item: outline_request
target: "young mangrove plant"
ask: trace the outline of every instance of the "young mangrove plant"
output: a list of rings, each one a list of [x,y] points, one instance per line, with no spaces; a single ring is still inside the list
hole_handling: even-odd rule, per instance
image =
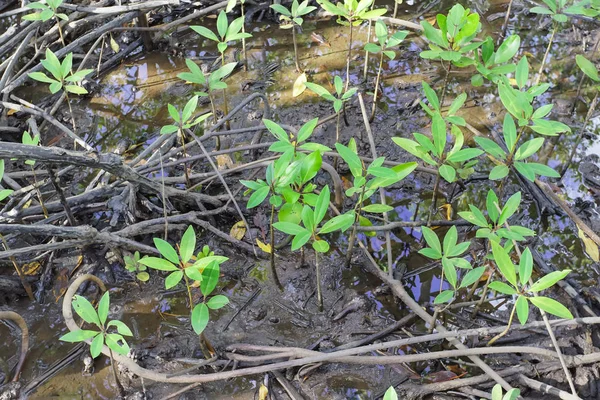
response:
[[[346,65],[346,91],[350,82],[350,65],[353,40],[353,27],[360,25],[363,21],[377,18],[383,15],[388,11],[384,8],[378,9],[369,9],[375,0],[346,0],[342,3],[338,3],[335,5],[327,0],[319,0],[318,2],[323,9],[337,17],[337,23],[349,27],[349,41]]]
[[[491,394],[491,400],[516,400],[520,395],[520,390],[518,389],[511,389],[505,394],[503,394],[502,386],[500,384],[496,384],[493,388]]]
[[[376,54],[380,54],[378,67],[376,76],[372,110],[370,118],[370,122],[374,119],[376,108],[379,85],[383,65],[384,55],[390,60],[394,59],[396,55],[395,51],[391,49],[397,46],[405,39],[408,34],[408,31],[398,31],[388,37],[388,29],[386,24],[381,20],[377,20],[375,26],[375,34],[378,40],[378,44],[372,43],[367,43],[364,47],[365,50]]]
[[[86,76],[94,71],[91,69],[83,69],[74,73],[72,71],[72,65],[73,53],[68,53],[61,63],[57,57],[48,47],[45,52],[46,58],[40,61],[45,69],[50,73],[52,77],[42,72],[33,72],[28,74],[30,78],[44,83],[48,83],[50,92],[54,94],[62,90],[64,90],[71,117],[74,131],[76,129],[73,111],[71,105],[69,93],[79,95],[88,93],[86,89],[80,85]]]
[[[221,66],[225,66],[225,58],[224,53],[228,47],[228,43],[243,39],[252,37],[252,34],[240,32],[244,24],[244,19],[241,17],[234,19],[229,25],[226,11],[221,11],[218,16],[216,25],[217,29],[217,35],[206,27],[195,25],[189,27],[202,36],[217,43],[217,49],[220,54],[221,60]],[[228,108],[226,92],[223,89],[224,115],[228,115]]]
[[[108,347],[113,377],[121,394],[125,393],[117,375],[113,352],[125,356],[129,353],[130,348],[123,336],[133,336],[132,332],[122,321],[116,320],[107,321],[110,307],[110,298],[108,290],[103,295],[98,303],[97,311],[94,307],[85,297],[77,295],[73,297],[73,307],[76,313],[87,323],[95,325],[100,331],[94,330],[83,329],[72,331],[60,337],[60,341],[71,342],[82,342],[92,339],[90,346],[90,351],[92,358],[96,358],[101,354],[104,344]]]
[[[58,12],[58,8],[63,2],[63,0],[46,0],[46,2],[34,2],[26,4],[26,7],[37,11],[31,14],[24,15],[22,20],[37,21],[45,22],[53,18],[56,20],[56,24],[63,47],[65,43],[60,23],[60,20],[67,21],[70,19],[66,14]]]
[[[514,73],[517,67],[512,61],[513,58],[517,53],[519,49],[521,40],[518,35],[511,35],[504,40],[497,50],[494,50],[494,40],[489,36],[484,40],[480,48],[475,54],[475,63],[478,73],[471,77],[471,84],[476,87],[483,85],[484,78],[494,83],[498,83],[499,79],[507,74]],[[521,59],[527,61],[525,57]]]
[[[384,157],[380,157],[374,161],[366,168],[357,153],[357,148],[355,140],[351,139],[347,147],[336,142],[336,149],[338,153],[347,164],[354,179],[353,186],[346,190],[346,196],[351,197],[358,196],[352,209],[328,221],[327,226],[333,226],[344,231],[352,226],[353,228],[348,240],[348,249],[346,253],[346,265],[350,263],[356,237],[357,226],[373,226],[372,222],[362,214],[367,213],[385,213],[393,210],[392,206],[380,204],[365,204],[378,189],[392,185],[403,179],[416,169],[418,163],[412,162],[401,164],[391,168],[383,167]]]
[[[340,120],[341,112],[344,102],[348,101],[357,92],[357,88],[344,89],[344,85],[340,76],[336,75],[334,78],[334,95],[322,86],[311,82],[306,82],[305,86],[310,90],[317,94],[321,97],[333,103],[334,112],[336,113],[336,142],[340,142]]]
[[[151,257],[147,256],[139,260],[140,263],[154,269],[170,272],[165,281],[165,288],[170,289],[179,284],[183,278],[188,295],[189,305],[191,313],[191,324],[195,333],[202,336],[209,321],[209,309],[216,310],[228,304],[228,298],[223,295],[210,296],[216,287],[220,276],[220,265],[229,259],[227,257],[215,255],[206,245],[194,258],[194,253],[196,246],[196,236],[193,226],[188,226],[177,247],[178,251],[166,241],[158,238],[153,239],[156,248],[160,253],[162,257]],[[192,287],[200,286],[202,301],[194,305]]]
[[[297,72],[303,72],[299,65],[297,44],[296,35],[296,28],[301,27],[303,23],[303,19],[302,17],[317,9],[317,7],[308,5],[309,1],[308,0],[298,3],[298,0],[293,0],[290,10],[281,4],[272,4],[270,7],[280,14],[280,20],[284,22],[279,27],[283,29],[291,29],[294,49],[295,64]]]
[[[398,396],[396,391],[393,386],[390,386],[385,393],[383,397],[383,400],[398,400]]]
[[[150,277],[147,271],[147,266],[139,262],[141,258],[139,251],[137,251],[131,255],[124,255],[123,260],[125,264],[125,269],[135,274],[136,277],[139,281],[146,282],[148,281]]]

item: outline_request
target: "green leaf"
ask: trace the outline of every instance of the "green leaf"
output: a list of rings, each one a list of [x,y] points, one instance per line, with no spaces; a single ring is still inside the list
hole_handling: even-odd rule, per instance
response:
[[[457,230],[456,226],[452,226],[448,231],[445,236],[443,242],[443,254],[451,258],[450,254],[456,245],[458,236]]]
[[[445,44],[442,38],[442,32],[434,27],[427,21],[423,20],[421,24],[425,36],[428,40],[441,47],[445,47]]]
[[[306,123],[300,128],[298,132],[297,137],[298,142],[303,142],[307,140],[312,134],[318,122],[318,118],[314,118]]]
[[[311,237],[311,233],[312,234],[309,230],[305,230],[304,232],[299,234],[295,236],[292,242],[291,248],[292,252],[299,249],[306,244]]]
[[[553,107],[553,104],[546,104],[546,105],[539,107],[534,113],[533,112],[532,119],[538,119],[546,117],[551,111]]]
[[[206,303],[209,309],[215,310],[219,309],[223,307],[229,303],[229,299],[226,296],[222,295],[216,295],[209,299],[207,303]]]
[[[465,288],[470,286],[479,281],[481,277],[485,271],[486,267],[484,265],[483,267],[479,267],[471,270],[464,276],[461,282],[460,288]]]
[[[300,179],[301,183],[305,183],[309,181],[316,176],[321,167],[322,163],[322,157],[320,152],[313,152],[304,158],[301,164],[300,169]]]
[[[555,271],[548,274],[541,278],[532,285],[529,289],[530,292],[538,292],[548,288],[552,286],[563,279],[572,271],[568,269],[561,271]]]
[[[321,191],[317,199],[314,212],[314,223],[315,229],[323,219],[328,209],[330,202],[330,190],[327,184]]]
[[[346,213],[337,216],[327,221],[319,231],[319,234],[324,234],[332,232],[337,230],[341,230],[343,232],[353,225],[354,221],[355,221],[355,217],[354,213]]]
[[[431,87],[427,82],[423,81],[422,84],[423,89],[427,99],[432,107],[437,111],[439,112],[440,110],[440,105],[438,97],[434,90]]]
[[[517,35],[511,35],[500,45],[496,53],[495,58],[495,64],[500,64],[508,61],[514,57],[518,50],[520,46],[520,37]]]
[[[186,230],[181,240],[179,250],[182,262],[187,263],[191,258],[195,249],[196,245],[196,235],[192,225],[190,225]]]
[[[115,352],[125,356],[129,353],[130,349],[129,345],[127,344],[122,336],[118,334],[107,334],[105,338],[106,345]],[[123,344],[119,344],[120,341]]]
[[[469,204],[471,212],[459,212],[458,214],[463,218],[469,222],[480,227],[487,228],[488,226],[488,222],[483,214],[478,208],[474,206]]]
[[[366,206],[362,208],[362,211],[372,213],[383,213],[388,212],[394,210],[394,208],[388,205],[380,204],[372,204]]]
[[[80,86],[74,85],[66,85],[64,87],[67,92],[79,95],[86,94],[88,93],[86,89]]]
[[[515,74],[515,79],[519,88],[523,88],[526,84],[528,80],[529,74],[529,64],[526,56],[523,56],[517,65],[517,68]]]
[[[557,316],[561,318],[569,319],[573,319],[573,316],[569,310],[563,305],[557,301],[551,298],[541,296],[537,297],[530,297],[529,299],[535,306],[548,313]]]
[[[358,155],[347,147],[337,142],[335,145],[337,151],[343,159],[348,165],[351,172],[354,177],[362,176],[362,163]]]
[[[177,267],[172,263],[167,260],[161,258],[155,257],[145,257],[138,261],[141,264],[146,266],[157,270],[168,271],[176,271]]]
[[[89,330],[75,330],[77,331],[72,331],[60,337],[59,340],[66,342],[70,342],[73,343],[77,342],[81,342],[96,336],[101,332]]]
[[[390,386],[387,390],[384,395],[383,400],[398,400],[398,396],[396,391],[393,386]]]
[[[532,273],[533,267],[533,261],[532,254],[529,248],[527,248],[522,252],[519,264],[519,278],[522,285],[526,285],[530,278]]]
[[[101,298],[98,304],[98,309],[97,313],[102,326],[105,324],[108,316],[110,302],[109,293],[110,292],[106,291]]]
[[[492,222],[497,223],[499,215],[499,212],[497,206],[499,207],[499,202],[497,197],[493,190],[490,189],[487,194],[486,201],[486,206],[488,214]]]
[[[206,304],[200,303],[193,308],[191,316],[191,320],[192,326],[196,334],[200,335],[205,329],[209,321],[209,310]]]
[[[517,316],[521,325],[525,325],[527,322],[529,314],[529,306],[528,302],[527,297],[521,295],[520,297],[519,295],[515,304]]]
[[[432,248],[424,248],[418,251],[418,253],[423,255],[429,258],[434,260],[438,260],[442,258],[442,253]]]
[[[517,292],[514,288],[510,286],[505,283],[498,281],[494,281],[489,284],[489,288],[503,294],[512,295],[517,293]]]
[[[446,143],[446,125],[440,113],[436,112],[433,116],[432,123],[432,134],[437,156],[439,157],[443,154]]]
[[[515,160],[521,160],[526,158],[536,153],[542,146],[545,140],[544,138],[534,138],[534,139],[527,141],[520,146],[517,150],[515,154]]]
[[[125,336],[133,336],[133,334],[126,324],[118,320],[112,320],[107,324],[107,328],[113,326],[116,328],[118,333]]]
[[[194,26],[190,26],[190,28],[200,35],[217,42],[219,41],[219,38],[211,31],[207,28],[202,26],[196,26],[192,25]]]
[[[424,237],[426,242],[429,246],[440,254],[442,253],[442,249],[441,244],[437,235],[434,231],[427,227],[423,226],[422,228],[422,232],[423,236]]]
[[[312,245],[313,249],[318,252],[321,253],[325,253],[328,251],[329,251],[330,246],[329,245],[326,241],[322,240],[317,240],[312,243]]]
[[[161,254],[161,255],[174,264],[179,264],[179,256],[174,248],[169,243],[162,239],[158,238],[153,238],[154,243],[156,248]]]
[[[95,337],[92,342],[90,346],[90,351],[92,358],[95,358],[101,354],[104,342],[104,336],[101,334]]]
[[[168,275],[166,279],[165,280],[165,289],[170,289],[177,285],[182,279],[183,277],[183,271],[179,270],[177,270]]]
[[[100,328],[102,325],[99,320],[98,315],[96,311],[92,305],[86,298],[82,296],[77,295],[73,297],[73,307],[77,314],[85,321],[96,325]]]
[[[477,144],[487,153],[495,157],[495,158],[504,159],[506,158],[505,153],[499,145],[493,141],[487,138],[481,137],[475,137],[474,139]]]
[[[455,181],[456,177],[456,170],[452,167],[446,164],[444,164],[439,167],[439,172],[442,177],[448,182],[451,183]]]
[[[306,229],[297,224],[292,223],[288,222],[277,222],[273,224],[273,225],[276,229],[287,234],[292,235],[294,236],[304,232]]]
[[[502,225],[515,213],[519,206],[521,202],[521,192],[517,192],[511,196],[507,201],[502,209],[502,211],[498,220],[498,225]]]
[[[269,193],[270,189],[268,186],[264,186],[254,192],[250,197],[247,204],[247,208],[253,208],[261,204],[267,196]]]
[[[566,15],[562,14],[555,14],[551,17],[556,21],[560,23],[564,23],[568,22],[568,18]]]
[[[497,243],[492,241],[491,243],[492,247],[492,250],[495,262],[505,279],[515,287],[517,287],[517,283],[515,267],[505,249]]]
[[[582,55],[576,55],[576,62],[579,67],[584,73],[586,75],[591,79],[597,82],[600,82],[600,77],[596,68],[594,64]]]
[[[210,295],[216,287],[219,279],[220,273],[220,267],[218,262],[214,261],[207,265],[204,269],[202,273],[203,278],[201,282],[201,289],[202,293],[205,297]]]
[[[443,256],[442,261],[442,265],[445,276],[447,280],[452,286],[454,288],[456,288],[457,280],[457,273],[454,265],[451,260]]]
[[[437,295],[434,300],[434,304],[442,304],[447,302],[451,300],[454,296],[454,290],[444,290]]]
[[[194,111],[196,110],[198,101],[198,96],[196,95],[191,98],[186,104],[183,110],[182,115],[182,122],[187,122],[191,117]]]
[[[536,6],[537,7],[532,7],[529,11],[533,13],[539,14],[543,14],[550,15],[554,13],[550,10],[544,7]]]
[[[283,6],[279,4],[272,4],[270,7],[277,12],[283,15],[290,17],[292,17],[292,15],[288,9]]]
[[[509,168],[505,165],[497,165],[490,171],[489,178],[491,180],[498,180],[502,179],[507,176],[509,172]]]
[[[225,12],[228,13],[231,11],[232,11],[236,4],[236,0],[229,0],[226,7]]]
[[[54,83],[57,81],[55,80],[50,78],[45,74],[41,72],[33,72],[28,74],[29,77],[37,81],[43,82],[46,83]]]

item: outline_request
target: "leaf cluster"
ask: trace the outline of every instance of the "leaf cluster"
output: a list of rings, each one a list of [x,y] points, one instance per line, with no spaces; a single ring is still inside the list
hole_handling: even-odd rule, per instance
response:
[[[46,58],[40,61],[44,67],[51,75],[51,77],[42,72],[33,72],[28,74],[30,78],[44,83],[48,83],[50,92],[54,94],[63,89],[67,92],[80,95],[88,93],[86,89],[80,86],[82,80],[94,70],[90,69],[84,69],[74,73],[71,72],[73,53],[68,53],[61,63],[56,55],[48,48],[46,50]]]

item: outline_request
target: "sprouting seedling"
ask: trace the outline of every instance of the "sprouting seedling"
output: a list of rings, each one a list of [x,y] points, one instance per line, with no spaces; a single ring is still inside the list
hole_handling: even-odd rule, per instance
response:
[[[57,57],[48,47],[46,50],[46,59],[41,60],[41,63],[44,67],[51,75],[51,77],[42,72],[34,72],[27,74],[34,80],[49,84],[49,90],[53,95],[61,90],[64,90],[73,123],[74,130],[75,127],[74,117],[69,96],[69,93],[78,95],[87,94],[88,92],[81,84],[84,78],[94,70],[90,69],[83,69],[74,73],[72,71],[72,65],[73,53],[68,53],[61,63]]]
[[[516,400],[520,395],[520,390],[515,388],[511,389],[505,394],[503,394],[502,386],[500,384],[496,384],[493,388],[491,394],[491,399],[494,400]]]
[[[129,271],[135,273],[137,279],[143,282],[147,282],[150,277],[147,271],[147,266],[139,262],[141,257],[139,251],[137,251],[132,255],[124,255],[123,259],[125,263],[125,268]]]
[[[206,27],[195,25],[190,27],[195,32],[208,39],[217,42],[217,50],[219,51],[221,58],[221,65],[225,66],[225,60],[224,53],[228,47],[228,43],[243,39],[252,37],[252,34],[240,32],[244,24],[244,20],[242,17],[235,19],[229,25],[228,21],[226,11],[221,11],[218,16],[216,25],[217,29],[217,35]],[[225,115],[228,115],[227,97],[225,91],[223,91],[224,111]]]
[[[370,120],[372,121],[375,115],[380,78],[383,66],[384,55],[390,60],[394,59],[396,55],[395,51],[391,49],[397,46],[405,39],[408,34],[408,31],[398,31],[388,37],[388,29],[385,23],[381,20],[377,20],[375,26],[375,34],[378,40],[378,44],[372,43],[367,43],[364,48],[366,51],[380,54],[373,98],[373,105]]]
[[[494,40],[489,36],[482,42],[480,54],[476,52],[475,62],[478,73],[471,77],[471,81],[472,85],[477,87],[483,85],[483,79],[485,78],[494,83],[498,83],[499,78],[510,73],[514,73],[517,67],[512,61],[513,58],[517,53],[519,49],[521,40],[518,35],[511,35],[505,39],[495,52],[494,47]]]
[[[215,310],[223,307],[229,302],[226,296],[218,295],[208,298],[214,290],[219,280],[221,264],[229,259],[227,257],[214,255],[207,246],[194,258],[194,253],[196,245],[196,235],[193,227],[189,226],[185,232],[178,246],[178,251],[166,241],[158,238],[153,238],[155,246],[163,258],[159,257],[145,257],[139,260],[140,263],[154,269],[170,272],[165,281],[165,288],[169,289],[179,284],[183,278],[188,293],[189,305],[191,312],[191,323],[194,330],[198,335],[202,334],[209,321],[209,309]],[[203,301],[194,305],[191,289],[193,282],[198,282],[203,296]]]
[[[66,21],[70,20],[67,15],[63,13],[59,13],[58,9],[63,2],[63,0],[46,0],[47,5],[42,2],[33,2],[25,5],[26,7],[37,11],[31,14],[24,15],[23,20],[38,21],[45,22],[53,18],[55,18],[58,30],[62,44],[65,45],[63,34],[60,25],[60,20]]]
[[[326,185],[318,196],[315,202],[314,209],[305,203],[301,213],[301,220],[302,224],[282,221],[278,222],[274,224],[275,228],[294,237],[293,238],[291,247],[292,251],[298,250],[310,241],[315,252],[315,259],[317,290],[317,302],[320,311],[323,311],[323,301],[321,283],[321,271],[319,263],[319,253],[326,253],[330,247],[328,243],[320,238],[320,235],[332,232],[340,228],[333,226],[319,228],[319,224],[323,221],[330,203],[330,191],[328,186]]]
[[[374,19],[385,14],[387,10],[385,8],[377,9],[370,9],[375,0],[346,0],[342,3],[338,3],[335,5],[327,0],[319,0],[318,2],[324,10],[337,16],[337,23],[349,27],[349,41],[346,68],[346,90],[348,89],[350,78],[350,65],[353,40],[353,27],[359,25],[362,21]]]
[[[572,270],[555,271],[544,276],[534,283],[530,280],[533,269],[533,257],[528,247],[521,253],[518,267],[514,265],[507,251],[498,243],[490,241],[495,264],[500,274],[508,283],[501,281],[494,281],[489,284],[489,288],[501,293],[517,297],[509,318],[507,329],[490,340],[487,345],[493,344],[496,340],[505,335],[510,328],[516,311],[519,321],[522,325],[526,324],[529,316],[529,302],[540,309],[550,314],[563,318],[572,319],[572,313],[563,305],[552,298],[536,295],[540,292],[554,285],[565,278]]]
[[[97,312],[95,308],[85,297],[77,295],[73,297],[73,307],[76,313],[87,323],[95,325],[100,330],[85,330],[83,329],[72,331],[60,337],[61,341],[69,342],[73,343],[78,342],[83,342],[91,339],[90,350],[91,356],[94,358],[98,357],[102,352],[104,344],[108,347],[112,370],[114,378],[120,391],[124,391],[118,379],[113,355],[113,351],[118,354],[126,356],[129,352],[130,348],[123,336],[134,336],[126,324],[119,320],[112,320],[107,322],[110,305],[110,298],[108,290],[103,295],[98,303],[98,307]]]
[[[292,0],[291,10],[280,4],[272,4],[270,7],[280,14],[280,20],[284,22],[279,26],[283,29],[291,29],[293,41],[295,60],[295,64],[297,72],[301,72],[302,70],[299,65],[296,35],[296,27],[301,27],[303,23],[303,16],[317,9],[317,7],[307,5],[309,2],[308,0],[298,3],[298,0]]]
[[[487,192],[486,202],[487,218],[480,209],[473,205],[469,204],[470,211],[465,211],[457,212],[460,216],[469,222],[479,227],[476,233],[476,238],[483,238],[500,243],[500,239],[506,239],[518,241],[524,241],[528,237],[534,236],[535,232],[531,229],[516,225],[511,225],[509,230],[504,225],[510,217],[514,215],[521,203],[521,192],[514,193],[506,202],[503,207],[500,208],[498,197],[492,189]]]
[[[354,179],[353,186],[346,190],[346,196],[351,197],[358,196],[352,209],[341,215],[334,217],[326,223],[323,229],[327,230],[331,229],[345,231],[352,225],[353,229],[348,239],[348,249],[346,255],[346,264],[350,263],[356,235],[357,225],[364,226],[372,226],[372,222],[362,214],[367,213],[384,213],[393,210],[392,206],[380,204],[364,204],[377,190],[394,184],[408,176],[418,165],[414,162],[404,163],[391,168],[383,167],[384,158],[380,157],[372,162],[366,169],[357,153],[356,141],[352,138],[347,146],[336,143],[337,152],[347,164]]]
[[[333,103],[334,112],[337,114],[336,124],[336,142],[339,142],[340,115],[344,103],[352,98],[357,91],[357,88],[346,88],[345,90],[341,77],[337,75],[334,78],[334,94],[332,94],[322,86],[311,82],[306,82],[305,86],[309,89],[323,98]]]
[[[479,281],[485,271],[486,267],[480,267],[473,269],[470,262],[461,256],[467,251],[470,245],[470,241],[458,243],[458,232],[456,226],[452,226],[445,235],[442,245],[436,233],[429,228],[424,226],[422,232],[424,238],[429,247],[421,249],[419,253],[431,259],[441,261],[442,267],[442,276],[441,281],[443,281],[444,276],[451,285],[452,289],[440,291],[434,300],[434,304],[440,304],[448,302],[455,297],[456,293],[459,289],[466,288]],[[459,286],[458,284],[457,268],[469,270],[463,277]]]
[[[0,201],[2,201],[8,197],[13,193],[13,190],[9,189],[1,189],[0,187]],[[3,178],[5,167],[5,161],[2,159],[0,159],[0,182],[1,184]]]

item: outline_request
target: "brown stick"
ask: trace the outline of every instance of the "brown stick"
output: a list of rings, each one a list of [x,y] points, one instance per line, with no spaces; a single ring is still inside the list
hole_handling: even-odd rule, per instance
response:
[[[28,351],[29,345],[29,334],[27,325],[23,318],[19,314],[15,312],[9,311],[0,311],[0,319],[10,320],[16,323],[21,331],[21,349],[18,363],[16,367],[15,374],[12,380],[14,382],[18,382],[22,368]]]

